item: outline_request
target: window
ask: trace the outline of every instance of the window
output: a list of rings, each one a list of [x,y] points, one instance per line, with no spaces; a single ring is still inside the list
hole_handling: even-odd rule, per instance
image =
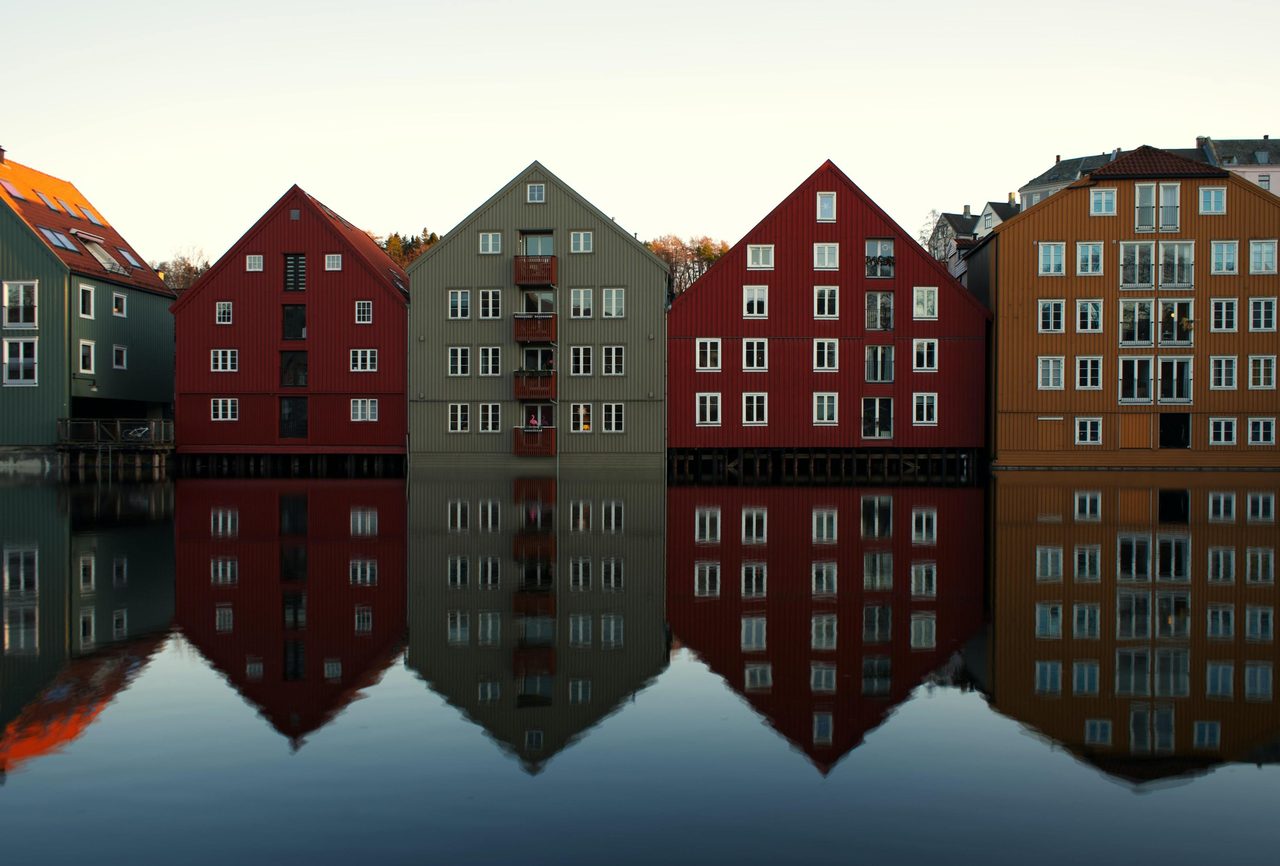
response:
[[[834,393],[815,392],[813,396],[813,424],[820,426],[834,425],[838,423],[838,395]]]
[[[741,650],[745,652],[755,652],[767,650],[767,619],[763,616],[741,617],[740,644]]]
[[[894,345],[872,345],[865,348],[865,378],[868,383],[885,383],[894,381]]]
[[[811,649],[820,651],[827,650],[835,650],[837,646],[837,617],[833,614],[820,614],[811,616]]]
[[[838,319],[838,300],[839,288],[834,286],[814,286],[814,319]]]
[[[1074,578],[1076,582],[1090,582],[1095,583],[1100,581],[1101,573],[1101,552],[1100,545],[1077,545],[1074,552],[1075,558],[1075,569]]]
[[[1246,606],[1246,639],[1253,641],[1264,641],[1269,642],[1273,640],[1273,618],[1274,612],[1272,607],[1252,606]]]
[[[1268,493],[1251,493],[1247,497],[1247,519],[1251,522],[1274,522],[1275,517],[1274,510],[1274,494]]]
[[[211,398],[211,421],[238,421],[238,398]]]
[[[866,296],[866,329],[878,331],[885,330],[893,330],[894,324],[894,301],[892,292],[868,292]]]
[[[1191,400],[1192,358],[1175,358],[1161,357],[1159,361],[1159,389],[1158,398],[1161,403],[1187,402]]]
[[[817,192],[817,221],[822,222],[834,222],[836,218],[836,192]]]
[[[815,597],[828,597],[835,596],[837,592],[837,563],[829,561],[811,563],[811,594]]]
[[[834,693],[836,689],[836,665],[826,663],[811,663],[810,687],[812,692],[819,693]]]
[[[38,339],[3,339],[3,375],[2,382],[4,386],[34,386],[38,384],[37,369],[37,357]]]
[[[1095,188],[1090,191],[1090,216],[1116,216],[1116,190],[1112,188]]]
[[[94,341],[84,340],[79,340],[79,361],[78,372],[85,374],[93,374],[95,371],[95,345]]]
[[[592,430],[592,420],[591,416],[592,408],[592,404],[586,403],[572,403],[570,417],[570,431],[574,433],[590,433]]]
[[[584,254],[593,252],[593,233],[590,231],[572,231],[570,234],[570,254]]]
[[[1099,417],[1076,417],[1075,422],[1075,443],[1082,445],[1102,445],[1101,425],[1103,420]]]
[[[1235,390],[1237,381],[1236,373],[1237,367],[1237,356],[1210,356],[1210,363],[1211,372],[1210,383],[1210,390]]]
[[[624,584],[624,565],[623,560],[613,557],[601,559],[601,589],[605,592],[619,592],[623,590]],[[610,531],[606,524],[605,531]]]
[[[123,370],[127,369],[127,347],[119,345],[113,345],[112,357],[113,369]]]
[[[938,287],[924,287],[918,286],[913,288],[913,319],[918,320],[936,320],[938,316],[937,308],[938,294]]]
[[[330,254],[325,254],[324,265],[325,271],[342,271],[342,254]]]
[[[914,598],[929,598],[936,597],[936,591],[937,569],[936,562],[913,562],[910,570],[911,580],[911,593]]]
[[[211,357],[210,366],[210,372],[238,372],[238,349],[213,349],[210,354]]]
[[[448,291],[449,307],[449,319],[453,320],[470,319],[470,290],[464,289],[456,289]]]
[[[1250,241],[1250,274],[1273,274],[1277,272],[1276,261],[1276,254],[1277,240],[1267,240],[1263,241]]]
[[[245,268],[246,272],[259,272],[263,271],[264,256],[260,254],[251,254],[245,256]]]
[[[480,302],[480,310],[479,315],[480,319],[494,320],[501,318],[501,290],[497,289],[484,289],[479,292]]]
[[[483,433],[501,433],[501,403],[479,403],[479,423],[478,432]]]
[[[1035,694],[1061,694],[1061,661],[1047,661],[1037,660],[1035,664]]]
[[[1150,592],[1144,591],[1123,590],[1116,592],[1117,604],[1117,637],[1123,639],[1145,639],[1151,636]]]
[[[1103,245],[1099,242],[1077,242],[1077,266],[1076,271],[1078,276],[1095,276],[1103,274]]]
[[[837,539],[837,510],[826,508],[814,508],[811,513],[812,540],[816,544],[826,544],[835,543]]]
[[[1063,276],[1065,272],[1064,265],[1064,250],[1065,244],[1061,242],[1039,242],[1039,268],[1038,273],[1043,276]]]
[[[1151,540],[1149,536],[1133,535],[1121,535],[1117,541],[1117,579],[1121,581],[1136,582],[1144,582],[1151,580]]]
[[[892,611],[890,605],[865,605],[863,609],[863,642],[872,644],[877,643],[886,643],[890,641],[892,629]]]
[[[285,253],[284,258],[284,291],[304,291],[306,287],[306,259],[304,254],[296,253]]]
[[[448,347],[448,376],[470,376],[470,347]],[[355,360],[353,351],[353,366]]]
[[[1160,231],[1176,231],[1179,226],[1179,212],[1180,184],[1174,183],[1161,183],[1159,187],[1160,210]]]
[[[575,288],[570,291],[571,298],[570,313],[570,318],[591,318],[593,314],[593,290],[589,288]]]
[[[624,376],[624,362],[625,348],[619,345],[603,347],[603,357],[602,376]]]
[[[833,372],[838,370],[838,341],[834,339],[814,339],[813,344],[813,366],[815,371]]]
[[[870,439],[888,439],[893,437],[893,398],[872,397],[862,399],[862,437]]]
[[[1073,612],[1073,636],[1078,639],[1100,639],[1100,606],[1095,603],[1079,603],[1074,605]]]
[[[914,408],[913,425],[918,426],[937,426],[937,393],[913,393]]]
[[[695,344],[696,352],[696,370],[701,371],[717,371],[721,370],[720,355],[721,340],[717,338],[709,338],[707,339],[697,339]]]
[[[1060,390],[1064,388],[1063,372],[1064,364],[1064,358],[1060,356],[1054,357],[1043,357],[1038,357],[1038,390]]]
[[[741,513],[742,525],[742,544],[767,544],[767,524],[768,512],[766,508],[743,508]]]
[[[529,183],[526,187],[526,202],[531,203],[540,204],[546,202],[546,187],[544,183]]]
[[[1249,390],[1275,390],[1275,377],[1276,355],[1269,356],[1249,356],[1249,363],[1250,372],[1249,381]]]
[[[450,403],[448,410],[448,431],[451,433],[465,433],[469,432],[469,404],[465,403]]]
[[[815,269],[826,270],[839,269],[839,245],[835,243],[813,243],[813,265]]]
[[[1076,390],[1102,390],[1102,358],[1098,356],[1077,356],[1076,361]]]
[[[1276,445],[1275,434],[1276,418],[1249,418],[1249,445]]]
[[[1103,303],[1101,299],[1077,300],[1076,305],[1077,314],[1076,329],[1078,333],[1099,333],[1103,332],[1102,315]]]
[[[1074,520],[1081,522],[1095,522],[1101,519],[1101,493],[1096,491],[1075,491],[1074,496]]]
[[[570,376],[592,376],[592,346],[571,346],[570,355],[571,360],[570,371]]]
[[[465,589],[469,583],[469,559],[464,556],[448,556],[447,561],[447,584],[450,589]]]
[[[894,276],[895,266],[894,241],[890,239],[868,239],[865,246],[866,252],[866,276],[870,278],[890,278]]]
[[[1236,418],[1230,418],[1210,417],[1209,422],[1209,445],[1236,445]]]
[[[1274,548],[1251,547],[1247,549],[1246,560],[1246,583],[1253,585],[1268,585],[1274,582]]]
[[[1209,520],[1213,522],[1235,522],[1235,507],[1236,501],[1234,493],[1218,492],[1211,492],[1208,496],[1208,504]]]
[[[1149,242],[1122,242],[1120,246],[1121,260],[1121,288],[1129,288],[1150,287],[1154,285],[1154,244]]]
[[[1121,335],[1120,340],[1122,345],[1150,345],[1153,339],[1152,322],[1154,307],[1154,301],[1148,300],[1140,300],[1136,301],[1122,300],[1120,304],[1121,322]]]
[[[1211,275],[1227,275],[1236,274],[1238,270],[1237,259],[1238,241],[1211,241]]]
[[[720,539],[721,511],[717,508],[696,508],[695,513],[695,543],[719,543]]]
[[[480,232],[478,236],[479,240],[479,253],[485,255],[496,255],[501,253],[502,249],[502,236],[501,232]]]
[[[349,511],[350,533],[351,537],[376,537],[378,533],[378,510],[373,508],[353,507]]]
[[[1193,730],[1193,747],[1197,749],[1220,749],[1220,723],[1216,721],[1196,721]]]
[[[1152,381],[1153,363],[1151,358],[1121,357],[1120,362],[1120,387],[1119,400],[1123,402],[1150,403],[1152,398]]]
[[[1276,330],[1276,298],[1251,298],[1250,303],[1250,320],[1249,331],[1272,332]]]
[[[501,354],[501,346],[480,346],[479,351],[479,364],[478,375],[490,377],[502,375]]]
[[[747,268],[753,270],[772,270],[774,266],[774,245],[747,245]]]
[[[1235,549],[1230,547],[1211,547],[1208,552],[1208,582],[1213,583],[1227,584],[1235,582]]]
[[[1226,187],[1202,187],[1199,191],[1199,212],[1203,215],[1221,215],[1226,213]]]
[[[768,341],[764,339],[744,339],[742,344],[743,348],[743,358],[742,362],[744,371],[768,371]]]
[[[695,395],[696,399],[697,426],[721,426],[721,414],[720,409],[721,397],[720,393],[699,393]]]
[[[1206,695],[1210,697],[1229,698],[1233,696],[1234,665],[1230,662],[1216,662],[1210,661],[1207,666],[1206,679]]]
[[[1112,725],[1110,720],[1100,719],[1087,719],[1085,725],[1085,741],[1086,745],[1105,746],[1110,746],[1112,741]]]
[[[1245,694],[1246,700],[1261,700],[1270,701],[1272,697],[1272,682],[1273,670],[1271,662],[1252,662],[1245,662]]]
[[[1038,332],[1043,333],[1059,333],[1065,331],[1064,318],[1065,300],[1042,300],[1038,302],[1039,320]]]
[[[1194,268],[1194,248],[1192,242],[1161,242],[1160,247],[1161,258],[1160,279],[1162,288],[1189,288],[1193,286]]]
[[[749,285],[743,287],[743,318],[767,318],[768,312],[768,286]]]
[[[37,305],[38,287],[36,282],[4,282],[3,287],[3,316],[0,322],[6,329],[33,329],[38,326]]]
[[[376,372],[378,368],[378,349],[352,349],[350,352],[350,370],[354,372]]]
[[[603,303],[602,318],[625,318],[625,288],[603,288],[602,293]]]
[[[1270,174],[1259,174],[1257,178],[1257,182],[1260,188],[1267,190],[1271,190],[1271,178]],[[88,213],[87,208],[85,213]]]
[[[767,565],[762,562],[747,562],[741,566],[741,594],[743,599],[752,599],[765,598],[767,594]]]
[[[767,403],[768,393],[744,393],[742,399],[742,422],[744,426],[763,426],[768,424]]]
[[[1073,694],[1080,695],[1097,695],[1099,691],[1099,665],[1097,661],[1074,661],[1073,666]]]
[[[602,432],[607,433],[625,433],[624,414],[624,403],[602,403],[603,423]]]
[[[863,554],[863,587],[866,592],[887,592],[893,590],[893,554],[889,551],[869,551]]]
[[[96,291],[93,286],[85,285],[79,285],[79,314],[81,318],[92,319],[95,317],[95,295]]]
[[[1063,573],[1063,548],[1055,546],[1042,546],[1036,546],[1035,555],[1035,577],[1038,582],[1061,582]]]

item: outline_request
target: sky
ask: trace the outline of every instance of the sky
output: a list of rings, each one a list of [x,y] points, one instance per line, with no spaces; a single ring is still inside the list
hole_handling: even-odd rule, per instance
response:
[[[734,243],[828,157],[914,236],[931,210],[956,211],[1007,195],[1062,157],[1140,146],[1193,147],[1198,134],[1226,140],[1275,134],[1274,63],[1280,4],[1260,0],[1044,3],[1039,0],[868,2],[861,0],[655,0],[642,4],[571,0],[382,0],[376,3],[283,0],[15,2],[2,15],[8,61],[0,77],[0,141],[8,158],[70,180],[152,262],[197,249],[216,259],[295,182],[355,224],[378,234],[447,231],[536,158],[641,240],[663,234],[708,235]]]

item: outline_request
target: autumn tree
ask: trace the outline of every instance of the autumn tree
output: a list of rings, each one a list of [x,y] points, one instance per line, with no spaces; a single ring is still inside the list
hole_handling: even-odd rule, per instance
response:
[[[670,269],[674,292],[678,294],[684,291],[722,256],[729,250],[729,245],[723,240],[717,241],[707,236],[694,237],[684,240],[675,235],[669,234],[660,236],[647,242],[647,247],[666,263]]]
[[[190,248],[176,253],[168,259],[151,265],[166,286],[179,296],[193,285],[212,265],[203,250],[199,248]]]
[[[419,235],[403,235],[397,232],[393,232],[384,239],[375,235],[371,235],[387,253],[390,258],[403,268],[411,263],[428,249],[440,241],[440,236],[424,227]]]

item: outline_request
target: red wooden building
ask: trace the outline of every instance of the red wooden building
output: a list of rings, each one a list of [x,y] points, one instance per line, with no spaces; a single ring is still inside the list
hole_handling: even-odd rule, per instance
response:
[[[668,616],[673,638],[696,654],[825,775],[920,684],[933,678],[946,682],[962,645],[979,631],[983,623],[984,491],[973,488],[753,488],[675,487],[668,490]]]
[[[405,510],[403,482],[392,480],[228,480],[190,479],[176,484],[176,621],[186,637],[280,733],[298,747],[308,734],[328,723],[380,677],[402,649],[406,627]]]
[[[870,474],[856,458],[877,455],[894,478],[903,457],[946,453],[952,458],[978,453],[984,442],[986,308],[830,161],[825,162],[671,305],[668,327],[668,446],[676,478],[695,473],[709,454],[764,467],[759,472],[789,480],[796,465],[817,455],[838,460],[824,475],[859,478]],[[944,467],[948,479],[963,473],[969,462],[958,459]]]
[[[380,460],[398,466],[403,459],[406,433],[406,367],[407,277],[369,236],[295,185],[173,306],[177,347],[175,416],[177,451],[187,469],[200,469],[195,455],[237,455],[240,462],[272,455],[309,455],[314,459],[332,455],[378,455]]]

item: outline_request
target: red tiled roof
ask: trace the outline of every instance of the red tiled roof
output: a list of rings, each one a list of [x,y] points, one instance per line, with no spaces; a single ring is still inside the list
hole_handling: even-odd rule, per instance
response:
[[[28,226],[31,230],[67,267],[79,274],[108,279],[113,282],[146,290],[169,297],[175,296],[139,254],[73,184],[6,158],[0,168],[0,197]],[[85,241],[98,243],[118,264],[117,268],[106,267],[85,248]],[[41,229],[57,233],[68,239],[74,251],[56,245]],[[57,210],[44,203],[40,193],[57,205]],[[125,252],[133,257],[137,265],[129,261]]]
[[[1204,177],[1227,177],[1228,171],[1207,164],[1193,161],[1161,149],[1143,145],[1090,172],[1089,177],[1096,179],[1115,178],[1181,178]]]

